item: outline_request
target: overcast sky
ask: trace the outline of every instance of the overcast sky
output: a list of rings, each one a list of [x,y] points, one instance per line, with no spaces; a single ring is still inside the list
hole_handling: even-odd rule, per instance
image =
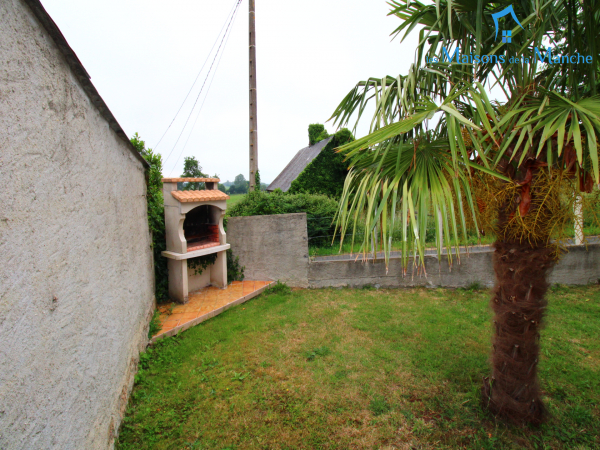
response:
[[[357,82],[371,76],[406,74],[413,59],[417,35],[401,44],[399,39],[391,40],[390,34],[400,22],[396,17],[386,17],[390,7],[382,0],[306,0],[300,3],[277,0],[256,0],[258,111],[258,158],[262,181],[271,182],[297,152],[308,144],[307,126],[311,123],[325,123],[342,99]],[[102,0],[41,0],[44,6],[57,24],[89,73],[95,86],[127,134],[139,133],[149,147],[154,148],[171,122],[199,72],[237,0]],[[240,172],[248,179],[248,0],[242,0],[214,80],[209,79],[203,91],[211,84],[206,100],[203,92],[196,109],[204,102],[195,127],[190,129],[197,117],[194,112],[176,147],[177,141],[211,63],[210,58],[180,115],[156,150],[164,156],[164,176],[181,175],[184,156],[196,156],[206,173],[219,175],[223,181],[232,180]],[[330,133],[335,131],[331,122],[324,125]],[[356,134],[363,135],[366,131],[366,124]]]

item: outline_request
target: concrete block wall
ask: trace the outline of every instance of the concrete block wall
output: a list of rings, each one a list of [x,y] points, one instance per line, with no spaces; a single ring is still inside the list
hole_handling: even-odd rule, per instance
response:
[[[357,262],[348,260],[328,261],[311,261],[308,276],[310,287],[314,288],[347,286],[352,287],[361,287],[367,285],[375,285],[388,288],[421,286],[430,287],[466,287],[473,283],[479,283],[488,287],[493,287],[495,280],[492,263],[493,250],[490,248],[485,250],[468,254],[461,254],[460,262],[455,259],[451,268],[445,255],[438,260],[437,256],[425,256],[425,265],[427,276],[409,267],[407,274],[403,276],[400,258],[391,258],[387,272],[384,260]],[[557,284],[583,285],[598,282],[600,278],[600,243],[587,246],[571,246],[550,274],[550,283]]]
[[[140,350],[147,344],[148,321],[154,305],[151,239],[147,219],[145,168],[126,141],[120,138],[85,92],[62,52],[24,0],[3,0],[0,4],[0,51],[3,59],[0,68],[0,254],[2,258],[0,280],[0,448],[4,450],[80,450],[112,448],[133,382]]]
[[[341,260],[328,260],[317,258],[308,262],[308,245],[305,214],[288,214],[284,215],[241,217],[229,218],[228,237],[233,253],[240,257],[240,262],[245,265],[247,279],[268,280],[281,280],[291,286],[312,288],[375,285],[388,288],[421,286],[436,287],[464,287],[476,282],[489,287],[493,286],[495,281],[492,263],[493,249],[486,247],[460,256],[460,260],[454,255],[452,267],[444,255],[438,260],[437,256],[425,256],[425,270],[427,275],[409,267],[407,275],[403,275],[401,259],[391,258],[387,270],[383,260],[356,261],[352,258]],[[600,278],[600,244],[595,243],[588,246],[569,246],[568,250],[550,276],[551,283],[572,284],[587,284],[597,282]]]
[[[308,274],[309,261],[308,254],[307,220],[305,212],[294,214],[236,217],[229,217],[227,227],[227,238],[234,255],[238,257],[241,265],[245,266],[245,279],[252,280],[279,280],[291,286],[302,287],[309,287]]]

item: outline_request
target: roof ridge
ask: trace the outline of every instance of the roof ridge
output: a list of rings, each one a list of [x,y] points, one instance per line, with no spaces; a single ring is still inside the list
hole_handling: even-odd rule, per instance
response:
[[[291,184],[300,174],[318,155],[334,136],[332,135],[315,144],[302,148],[296,153],[285,167],[266,189],[269,190],[273,190],[279,188],[287,192],[291,186]],[[299,157],[304,153],[310,153],[311,148],[314,151],[318,150],[318,152],[313,155],[306,163],[289,183],[290,185],[286,187],[287,183],[286,176],[293,174],[288,174],[296,164]]]

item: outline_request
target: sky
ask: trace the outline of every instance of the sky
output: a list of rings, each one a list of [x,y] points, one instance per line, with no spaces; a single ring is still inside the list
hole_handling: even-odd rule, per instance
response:
[[[240,172],[248,179],[249,161],[248,0],[242,0],[221,53],[199,97],[200,90],[219,44],[218,38],[237,0],[102,0],[41,0],[90,75],[93,83],[128,136],[137,132],[147,145],[163,155],[165,176],[181,176],[184,156],[196,156],[205,173],[219,175],[222,181],[233,180]],[[330,133],[336,131],[333,123],[327,121],[337,106],[356,83],[371,76],[406,74],[414,59],[418,32],[402,42],[389,36],[401,21],[395,17],[388,17],[389,7],[384,0],[306,0],[300,3],[277,0],[256,0],[258,125],[258,164],[262,182],[272,182],[298,150],[308,145],[308,124],[323,122]],[[357,136],[363,136],[369,130],[367,119],[357,130]],[[177,118],[172,122],[189,91],[189,95]],[[194,89],[189,90],[198,75]]]

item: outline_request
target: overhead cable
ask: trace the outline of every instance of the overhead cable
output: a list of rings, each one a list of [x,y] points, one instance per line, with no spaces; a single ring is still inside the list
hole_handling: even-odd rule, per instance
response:
[[[236,2],[233,6],[228,15],[207,56],[191,87],[185,97],[183,101],[169,125],[159,140],[153,148],[156,150],[177,118],[187,100],[198,80],[204,68],[209,60],[212,53],[231,16],[232,16],[238,5]]]
[[[213,67],[218,57],[230,27],[234,19],[241,0],[237,0],[237,4],[236,5],[232,16],[231,17],[224,35],[220,43],[214,58],[212,62],[206,77],[196,99],[192,108],[180,133],[172,149],[167,158],[164,162],[166,163],[167,159],[170,157],[179,141],[191,117],[208,79],[211,73]]]
[[[186,148],[197,122],[201,111],[208,96],[211,87],[217,72],[222,57],[224,53],[224,49],[226,48],[228,40],[231,35],[231,30],[225,42],[225,46],[224,46],[214,71],[213,76],[210,82],[205,96],[196,116],[196,117],[189,134],[179,155],[173,167],[173,171],[174,170],[185,149]],[[234,17],[234,23],[235,21],[235,15]]]

